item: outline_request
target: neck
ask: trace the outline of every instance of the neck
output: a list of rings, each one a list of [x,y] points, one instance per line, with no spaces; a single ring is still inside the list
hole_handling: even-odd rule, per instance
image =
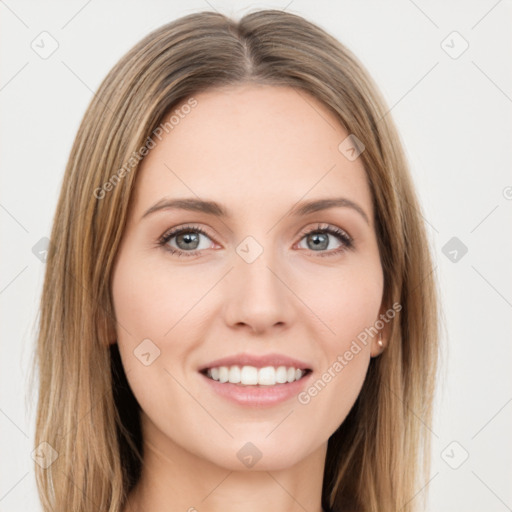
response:
[[[138,483],[129,495],[124,512],[204,512],[239,512],[242,507],[245,512],[260,512],[264,510],[279,510],[283,512],[322,512],[321,495],[327,443],[291,467],[276,469],[253,469],[242,471],[235,471],[221,467],[190,452],[176,444],[161,432],[142,413],[143,425],[144,452],[142,472]]]

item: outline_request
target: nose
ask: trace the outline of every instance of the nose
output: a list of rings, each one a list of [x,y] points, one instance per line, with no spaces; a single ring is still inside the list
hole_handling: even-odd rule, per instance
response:
[[[289,328],[295,319],[296,311],[293,301],[294,297],[286,283],[286,272],[278,265],[276,260],[270,257],[265,250],[256,260],[250,263],[237,256],[233,269],[225,279],[225,296],[224,313],[226,323],[232,328],[247,330],[254,334],[262,334],[276,330],[283,330]]]

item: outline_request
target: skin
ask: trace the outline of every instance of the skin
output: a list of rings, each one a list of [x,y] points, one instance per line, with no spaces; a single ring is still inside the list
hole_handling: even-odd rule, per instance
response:
[[[126,227],[115,264],[112,285],[119,349],[128,381],[142,409],[141,417],[145,450],[142,476],[124,511],[234,511],[259,512],[268,510],[321,512],[321,487],[328,439],[343,421],[360,393],[370,359],[382,351],[375,336],[307,405],[294,398],[270,407],[239,406],[214,392],[197,369],[203,364],[235,353],[264,354],[278,352],[307,362],[313,370],[310,383],[315,382],[349,348],[354,339],[386,310],[382,307],[383,277],[373,220],[372,200],[361,158],[350,162],[337,148],[348,135],[331,112],[315,98],[291,88],[246,84],[210,90],[194,96],[198,103],[146,156],[139,171]],[[163,198],[192,197],[216,201],[231,211],[234,217],[222,219],[207,213],[174,209],[160,210],[143,217],[143,213]],[[350,207],[336,207],[298,217],[286,216],[296,202],[341,196],[358,204],[370,221]],[[209,236],[199,234],[200,246],[172,238],[166,247],[200,251],[193,256],[172,254],[157,242],[167,230],[191,223],[204,229]],[[354,248],[331,254],[344,245],[335,235],[327,234],[328,247],[318,249],[303,231],[317,231],[318,223],[340,228],[354,239]],[[255,239],[264,252],[249,264],[235,250],[248,235]],[[161,353],[148,367],[132,353],[148,337]],[[263,454],[250,470],[239,461],[237,453],[249,440]]]

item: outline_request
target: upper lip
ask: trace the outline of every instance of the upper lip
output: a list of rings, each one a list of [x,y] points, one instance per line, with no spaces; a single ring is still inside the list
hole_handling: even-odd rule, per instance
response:
[[[277,367],[281,366],[292,367],[303,370],[310,369],[312,368],[306,363],[297,359],[281,354],[276,354],[254,355],[242,353],[214,360],[200,367],[198,371],[203,371],[210,368],[225,366],[227,367],[236,365],[241,366],[252,366],[258,368],[262,368],[268,366],[272,366]]]

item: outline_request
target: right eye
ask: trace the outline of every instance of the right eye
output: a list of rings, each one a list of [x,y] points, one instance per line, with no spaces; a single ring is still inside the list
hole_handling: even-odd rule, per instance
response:
[[[189,256],[196,256],[201,250],[210,248],[212,247],[199,247],[202,237],[211,238],[204,230],[197,226],[183,226],[166,232],[159,240],[158,244],[171,253],[174,254]],[[169,243],[174,240],[174,246]]]

